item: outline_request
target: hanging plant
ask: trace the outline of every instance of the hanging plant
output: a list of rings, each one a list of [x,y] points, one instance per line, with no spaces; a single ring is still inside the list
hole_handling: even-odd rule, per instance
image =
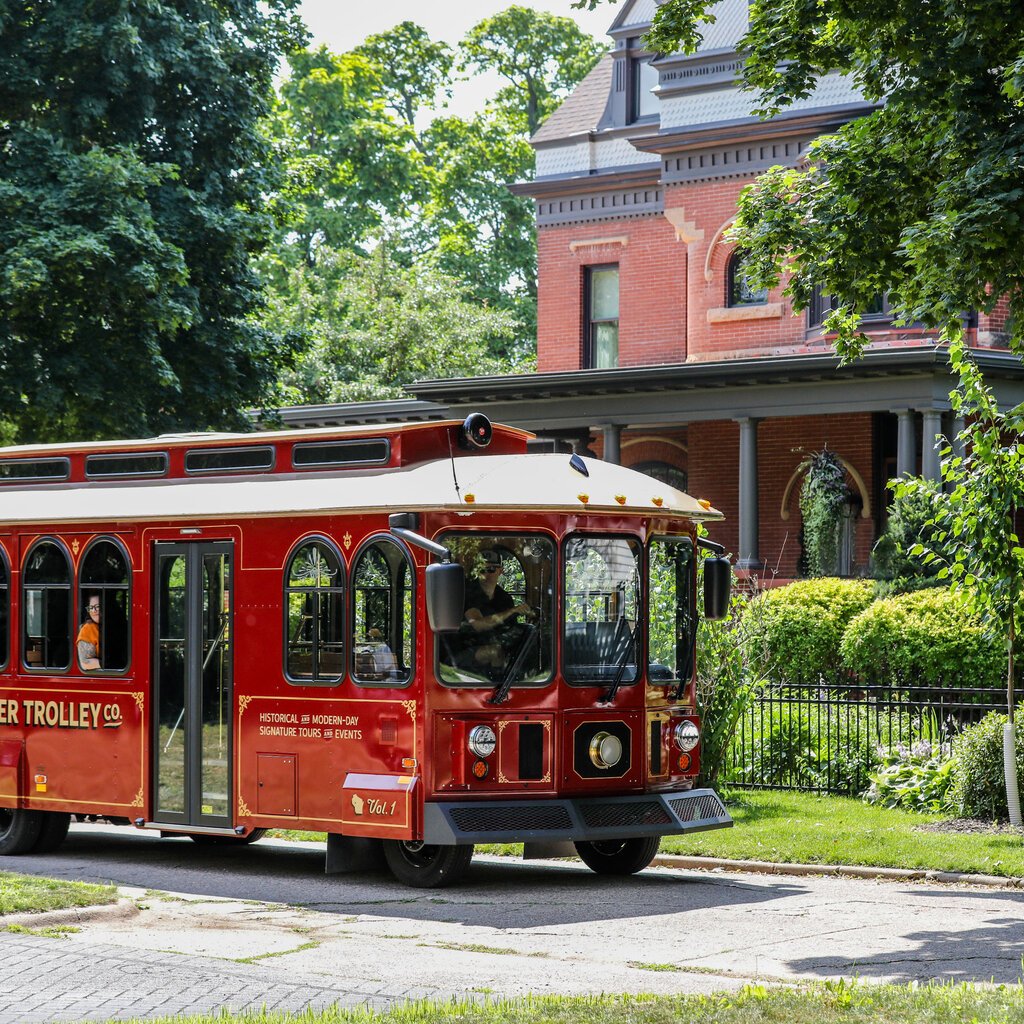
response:
[[[804,556],[808,573],[812,576],[833,575],[838,571],[844,513],[850,498],[843,465],[834,453],[826,449],[808,456],[802,464],[806,472],[800,494],[800,506],[803,528]]]

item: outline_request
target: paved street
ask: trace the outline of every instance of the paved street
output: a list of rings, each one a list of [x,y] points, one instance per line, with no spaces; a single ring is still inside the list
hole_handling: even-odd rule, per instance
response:
[[[410,997],[493,994],[624,992],[705,992],[742,985],[746,980],[853,976],[881,980],[1018,980],[1024,951],[1024,892],[833,878],[793,878],[652,869],[627,880],[601,879],[575,863],[531,863],[479,858],[461,888],[436,892],[404,889],[386,875],[325,876],[320,848],[270,841],[240,849],[206,847],[124,829],[77,826],[58,855],[6,860],[2,868],[72,879],[113,882],[129,888],[136,901],[81,922],[81,931],[65,939],[0,933],[0,1024],[128,1018],[232,1007],[298,1009],[332,1004],[385,1006]]]

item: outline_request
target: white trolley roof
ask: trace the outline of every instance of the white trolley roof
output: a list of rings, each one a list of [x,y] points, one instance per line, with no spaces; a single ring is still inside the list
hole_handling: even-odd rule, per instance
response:
[[[572,468],[568,454],[478,455],[453,460],[441,459],[398,468],[247,475],[224,477],[2,486],[0,490],[0,525],[217,519],[271,515],[304,515],[312,513],[433,510],[484,511],[510,509],[583,513],[591,511],[683,517],[695,521],[719,520],[723,515],[708,504],[636,471],[596,459],[583,459],[589,477]]]

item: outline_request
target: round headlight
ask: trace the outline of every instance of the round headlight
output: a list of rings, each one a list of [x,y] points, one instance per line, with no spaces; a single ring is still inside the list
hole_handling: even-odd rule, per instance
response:
[[[607,732],[599,732],[592,738],[589,749],[589,754],[593,764],[597,767],[603,769],[613,768],[621,759],[623,752],[622,744],[619,738]]]
[[[476,725],[468,734],[468,747],[473,754],[480,758],[485,758],[492,754],[496,746],[496,736],[494,731],[489,725]]]
[[[700,740],[700,734],[697,726],[692,720],[684,720],[675,727],[674,734],[675,742],[680,749],[685,752],[689,752],[697,746]]]

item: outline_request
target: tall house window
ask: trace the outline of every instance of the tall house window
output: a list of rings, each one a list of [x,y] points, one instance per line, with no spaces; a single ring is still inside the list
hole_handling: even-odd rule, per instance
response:
[[[629,122],[659,115],[659,101],[653,90],[659,83],[659,72],[649,63],[653,55],[632,56],[629,61],[630,82],[629,101]],[[639,46],[639,39],[629,39],[630,51]]]
[[[604,369],[618,367],[619,303],[619,266],[589,267],[587,281],[587,330],[585,360],[586,367]]]
[[[748,280],[745,267],[745,255],[741,252],[734,252],[728,261],[727,284],[727,305],[731,307],[762,304],[767,301],[767,290],[753,288]]]

